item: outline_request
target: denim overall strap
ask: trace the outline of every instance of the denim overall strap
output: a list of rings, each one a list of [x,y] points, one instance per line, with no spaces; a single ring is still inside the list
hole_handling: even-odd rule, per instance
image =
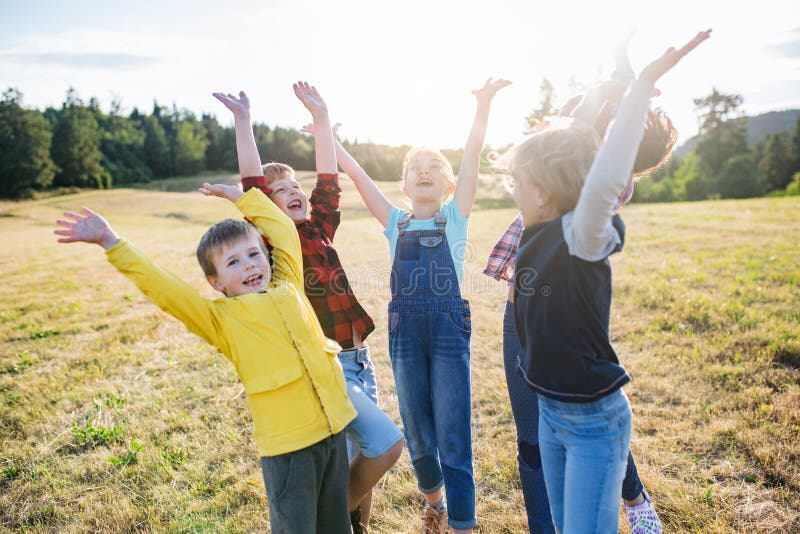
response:
[[[406,305],[421,305],[423,300],[427,306],[435,306],[437,310],[446,307],[460,307],[462,301],[457,274],[445,233],[447,217],[438,210],[434,216],[436,229],[407,231],[411,214],[407,212],[398,221],[398,236],[390,282],[393,301],[401,301]]]

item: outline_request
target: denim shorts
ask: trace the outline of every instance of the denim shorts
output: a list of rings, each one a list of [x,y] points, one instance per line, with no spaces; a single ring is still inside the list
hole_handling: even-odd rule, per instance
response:
[[[369,347],[341,351],[339,355],[347,385],[349,398],[359,415],[345,428],[350,459],[360,452],[364,457],[373,458],[381,456],[403,437],[402,432],[387,414],[378,406],[377,387],[373,365],[369,356]]]

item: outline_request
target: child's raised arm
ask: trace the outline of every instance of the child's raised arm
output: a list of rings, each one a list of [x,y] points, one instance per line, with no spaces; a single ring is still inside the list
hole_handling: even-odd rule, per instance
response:
[[[338,172],[334,139],[326,104],[314,86],[310,86],[307,82],[298,82],[292,85],[296,96],[311,113],[314,126],[316,170],[318,174],[334,174]]]
[[[387,224],[393,205],[364,170],[346,150],[335,136],[339,123],[332,128],[335,145],[337,163],[354,183],[365,204],[370,212],[381,224],[385,228]],[[306,133],[315,134],[315,125],[308,124],[300,130]]]
[[[477,105],[475,117],[462,156],[454,198],[461,212],[465,217],[469,215],[473,206],[477,190],[477,185],[480,162],[480,155],[484,144],[491,102],[497,91],[511,84],[508,80],[499,79],[494,81],[490,77],[481,89],[471,91],[477,97]]]
[[[645,67],[624,98],[610,127],[605,141],[600,148],[591,166],[574,212],[571,231],[571,253],[589,261],[596,261],[608,255],[610,243],[614,240],[614,231],[611,225],[611,215],[621,193],[627,185],[632,172],[636,154],[644,131],[644,119],[655,82],[679,62],[678,61],[710,36],[711,29],[700,33],[680,49],[670,48],[660,57]]]
[[[263,175],[261,163],[251,124],[249,99],[244,91],[240,91],[238,98],[231,94],[217,93],[211,94],[221,102],[233,113],[234,121],[237,153],[240,175],[243,178]]]

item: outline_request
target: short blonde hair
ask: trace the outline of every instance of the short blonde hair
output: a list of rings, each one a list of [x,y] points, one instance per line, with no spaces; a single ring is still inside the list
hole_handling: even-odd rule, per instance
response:
[[[450,182],[455,184],[456,180],[452,166],[450,162],[444,154],[440,150],[426,146],[418,146],[410,149],[404,157],[402,169],[402,181],[405,182],[407,178],[409,168],[417,157],[424,154],[430,155],[444,163],[445,172]]]
[[[510,171],[516,179],[536,186],[548,199],[553,208],[561,215],[574,209],[600,143],[600,139],[594,128],[569,120],[560,120],[552,123],[546,128],[536,133],[514,150],[510,162]]]
[[[268,185],[277,180],[288,176],[293,178],[295,175],[294,169],[290,166],[282,163],[274,162],[269,162],[269,163],[262,165],[262,170],[265,180],[265,185]]]

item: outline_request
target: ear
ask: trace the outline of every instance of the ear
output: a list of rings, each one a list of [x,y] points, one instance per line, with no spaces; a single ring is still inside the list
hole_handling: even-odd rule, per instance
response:
[[[401,188],[402,193],[407,197],[409,197],[409,195],[407,189],[407,178],[403,180],[403,182]]]
[[[206,275],[206,278],[210,285],[216,290],[224,293],[224,288],[222,284],[215,275]]]
[[[453,182],[448,180],[448,185],[447,190],[448,194],[453,194],[455,190],[456,186],[456,183]]]

